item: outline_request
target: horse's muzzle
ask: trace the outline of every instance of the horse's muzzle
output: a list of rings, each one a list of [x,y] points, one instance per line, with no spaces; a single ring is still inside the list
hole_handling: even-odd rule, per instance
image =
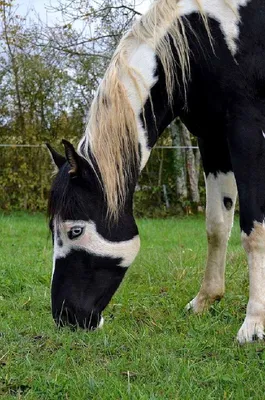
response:
[[[63,327],[68,326],[72,329],[82,328],[88,330],[94,330],[103,326],[104,320],[101,314],[95,311],[87,312],[78,312],[74,311],[67,307],[65,307],[59,311],[56,310],[53,314],[54,321],[58,327]]]

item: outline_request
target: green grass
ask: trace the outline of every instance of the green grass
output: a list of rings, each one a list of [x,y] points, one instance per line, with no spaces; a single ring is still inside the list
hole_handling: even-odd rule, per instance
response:
[[[1,259],[0,282],[0,399],[41,399],[45,400],[70,399],[84,400],[97,399],[144,399],[197,399],[265,399],[264,382],[265,346],[260,343],[239,347],[234,338],[244,317],[248,291],[248,277],[245,256],[240,244],[240,236],[237,222],[230,243],[227,270],[227,288],[225,298],[203,316],[186,315],[183,310],[186,303],[197,293],[204,268],[206,249],[204,218],[195,218],[168,220],[140,220],[139,225],[142,245],[140,254],[105,312],[105,324],[103,330],[91,333],[80,330],[72,333],[69,329],[57,330],[53,323],[50,312],[51,247],[45,219],[42,215],[13,214],[9,216],[0,215],[0,249]]]

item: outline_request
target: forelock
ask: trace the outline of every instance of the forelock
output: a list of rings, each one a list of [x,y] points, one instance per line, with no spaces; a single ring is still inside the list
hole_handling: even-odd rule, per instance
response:
[[[69,167],[66,163],[60,170],[56,176],[52,185],[49,197],[48,206],[48,215],[50,222],[55,218],[59,218],[62,220],[66,220],[77,219],[78,216],[83,215],[83,217],[87,216],[88,210],[86,205],[85,207],[84,196],[84,190],[82,190],[82,183],[80,182],[80,178],[71,178],[69,175]]]

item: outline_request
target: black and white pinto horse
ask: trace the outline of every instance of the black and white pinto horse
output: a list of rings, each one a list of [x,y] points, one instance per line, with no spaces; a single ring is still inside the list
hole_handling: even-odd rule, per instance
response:
[[[92,104],[87,129],[76,151],[69,142],[64,141],[65,157],[48,146],[58,172],[52,187],[49,206],[54,245],[54,255],[52,285],[52,311],[55,322],[94,329],[103,325],[102,313],[121,282],[139,250],[140,242],[132,208],[133,195],[138,177],[159,137],[172,120],[179,117],[191,132],[198,137],[205,172],[207,197],[206,220],[208,243],[208,253],[204,278],[198,294],[186,307],[199,314],[224,295],[225,287],[224,277],[227,245],[232,225],[237,190],[239,195],[242,244],[247,254],[249,267],[250,291],[245,320],[237,335],[238,342],[242,343],[264,338],[265,316],[265,41],[265,0],[157,0],[121,40]]]

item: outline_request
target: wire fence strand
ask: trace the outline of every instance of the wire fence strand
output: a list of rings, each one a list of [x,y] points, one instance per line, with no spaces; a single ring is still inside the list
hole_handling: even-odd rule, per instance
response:
[[[0,144],[0,147],[17,148],[17,147],[26,148],[44,148],[47,146],[44,144],[38,144],[34,145],[28,144]],[[163,146],[157,145],[159,146],[155,146],[154,149],[198,149],[198,146]]]

